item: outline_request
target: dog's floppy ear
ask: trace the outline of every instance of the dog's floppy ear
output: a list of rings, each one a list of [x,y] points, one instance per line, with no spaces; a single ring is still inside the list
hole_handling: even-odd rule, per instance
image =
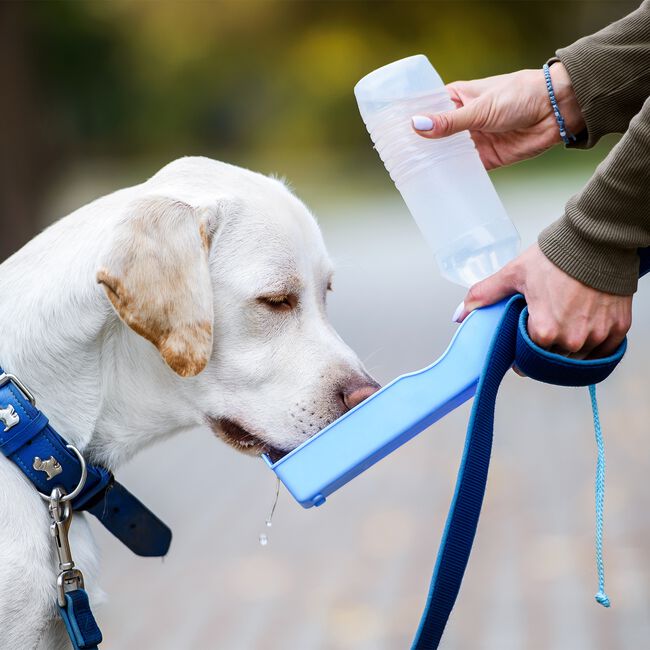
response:
[[[211,238],[217,227],[218,208],[196,209],[183,202],[169,198],[156,196],[138,199],[130,205],[124,217],[116,227],[97,274],[97,280],[103,287],[114,308],[126,325],[154,344],[167,364],[178,374],[184,377],[196,375],[206,367],[212,351],[213,299],[208,263],[208,255]]]

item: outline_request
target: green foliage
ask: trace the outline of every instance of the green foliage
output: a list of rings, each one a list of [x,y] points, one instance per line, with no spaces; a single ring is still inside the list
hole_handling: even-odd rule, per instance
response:
[[[101,151],[105,154],[155,152],[164,155],[225,152],[237,158],[269,153],[339,159],[342,155],[367,156],[368,141],[352,95],[353,84],[368,71],[389,61],[418,52],[426,53],[445,79],[469,78],[540,65],[560,46],[626,12],[635,4],[624,2],[370,2],[275,2],[270,0],[202,1],[136,1],[84,2],[67,0],[29,4],[34,70],[51,115],[52,126],[73,142],[78,152]]]

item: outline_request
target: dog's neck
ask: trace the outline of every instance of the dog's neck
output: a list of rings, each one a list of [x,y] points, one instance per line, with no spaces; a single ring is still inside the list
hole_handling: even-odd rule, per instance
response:
[[[179,390],[187,392],[192,389],[167,368],[151,344],[136,335],[119,321],[95,279],[102,237],[95,221],[91,236],[79,232],[88,226],[88,220],[75,212],[38,236],[0,266],[0,367],[18,377],[37,395],[37,405],[66,440],[84,450],[91,461],[114,469],[148,444],[200,423],[200,416],[183,399],[179,405]]]

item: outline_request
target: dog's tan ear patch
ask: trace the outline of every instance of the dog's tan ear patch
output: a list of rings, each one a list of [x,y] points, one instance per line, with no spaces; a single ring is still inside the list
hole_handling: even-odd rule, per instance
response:
[[[167,364],[180,376],[194,376],[205,368],[211,355],[213,314],[212,291],[208,263],[208,256],[211,234],[214,230],[209,211],[200,211],[182,202],[164,197],[150,197],[134,201],[118,226],[97,274],[97,281],[101,284],[118,315],[133,330],[154,344]]]

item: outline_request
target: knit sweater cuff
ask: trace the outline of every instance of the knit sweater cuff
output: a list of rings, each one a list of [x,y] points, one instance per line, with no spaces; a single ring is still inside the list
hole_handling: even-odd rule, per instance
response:
[[[594,79],[593,71],[599,64],[599,52],[595,52],[585,43],[580,40],[570,46],[558,50],[556,59],[563,63],[568,73],[585,122],[585,129],[581,137],[572,146],[576,148],[588,149],[594,146],[602,136],[610,132],[609,122],[611,121],[612,107],[606,102],[591,101],[598,92],[598,81]]]
[[[586,125],[586,138],[574,145],[581,148],[590,148],[606,133],[625,133],[632,117],[638,113],[650,92],[650,0],[645,0],[637,10],[590,36],[582,38],[570,45],[557,50],[556,54],[567,70]]]
[[[637,288],[639,266],[639,258],[635,250],[629,249],[612,248],[611,244],[601,245],[586,238],[579,233],[565,216],[552,224],[540,233],[538,240],[540,248],[547,258],[566,273],[588,286],[607,293],[621,295],[632,295]]]

